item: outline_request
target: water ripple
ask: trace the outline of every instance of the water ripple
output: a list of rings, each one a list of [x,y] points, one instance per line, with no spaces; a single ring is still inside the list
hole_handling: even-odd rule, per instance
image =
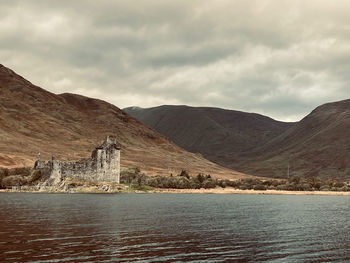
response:
[[[155,194],[137,195],[133,194],[117,195],[55,195],[7,194],[0,194],[0,255],[2,262],[147,262],[292,262],[350,262],[350,242],[349,238],[350,226],[348,222],[350,207],[349,197],[287,196],[212,195],[179,195]]]

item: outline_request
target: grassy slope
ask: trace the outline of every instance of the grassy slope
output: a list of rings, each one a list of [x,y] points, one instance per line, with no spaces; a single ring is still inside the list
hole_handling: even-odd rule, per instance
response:
[[[245,177],[245,175],[219,166],[205,159],[201,155],[190,153],[172,143],[163,136],[144,125],[115,106],[103,101],[73,94],[65,94],[57,95],[46,91],[32,84],[4,66],[0,66],[0,166],[9,167],[28,165],[33,165],[39,148],[43,159],[49,159],[54,152],[56,159],[73,160],[89,157],[92,150],[104,140],[107,135],[114,135],[122,146],[122,167],[140,166],[142,170],[150,174],[168,174],[168,172],[178,173],[182,169],[186,169],[193,173],[203,172],[212,174],[217,177],[230,178]]]

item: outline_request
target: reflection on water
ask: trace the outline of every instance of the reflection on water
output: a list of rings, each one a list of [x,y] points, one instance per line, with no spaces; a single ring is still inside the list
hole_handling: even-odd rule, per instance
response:
[[[191,194],[120,194],[116,195],[62,194],[13,194],[1,193],[0,198],[0,262],[9,262],[170,262],[179,261],[212,262],[341,262],[350,261],[350,225],[348,219],[350,215],[350,196],[286,196]]]

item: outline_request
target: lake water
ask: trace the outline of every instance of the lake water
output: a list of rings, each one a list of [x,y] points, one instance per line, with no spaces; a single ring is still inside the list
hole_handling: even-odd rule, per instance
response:
[[[0,262],[182,262],[186,261],[201,262],[350,262],[350,196],[298,196],[276,195],[230,195],[208,194],[117,194],[113,195],[83,194],[38,194],[0,193]]]

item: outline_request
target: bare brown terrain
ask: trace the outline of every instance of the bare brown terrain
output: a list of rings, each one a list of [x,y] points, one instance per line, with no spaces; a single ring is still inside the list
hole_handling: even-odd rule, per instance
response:
[[[157,107],[149,108],[130,107],[123,110],[136,118],[146,125],[154,129],[188,151],[201,153],[206,158],[222,165],[226,166],[230,166],[235,158],[241,154],[260,146],[281,134],[295,124],[277,121],[263,115],[238,111],[207,107],[174,106],[170,105],[165,105]]]
[[[306,177],[314,176],[326,178],[338,178],[348,181],[350,180],[350,139],[349,135],[350,125],[350,99],[337,102],[329,103],[319,106],[308,115],[283,133],[262,146],[257,148],[243,156],[240,163],[230,166],[233,168],[241,167],[240,171],[250,172],[258,175],[269,174],[273,176],[286,176],[288,163],[290,167],[290,175],[294,175]]]
[[[91,151],[104,140],[107,135],[114,135],[122,147],[122,158],[121,163],[122,167],[138,166],[149,175],[178,173],[184,168],[194,175],[200,172],[222,178],[232,179],[246,177],[248,175],[224,168],[203,158],[200,154],[190,153],[176,145],[155,131],[145,126],[140,122],[115,106],[103,101],[73,94],[64,94],[56,95],[34,85],[4,66],[0,65],[0,167],[32,166],[35,161],[39,148],[43,159],[50,159],[53,153],[56,159],[69,160],[76,160],[90,156]]]

